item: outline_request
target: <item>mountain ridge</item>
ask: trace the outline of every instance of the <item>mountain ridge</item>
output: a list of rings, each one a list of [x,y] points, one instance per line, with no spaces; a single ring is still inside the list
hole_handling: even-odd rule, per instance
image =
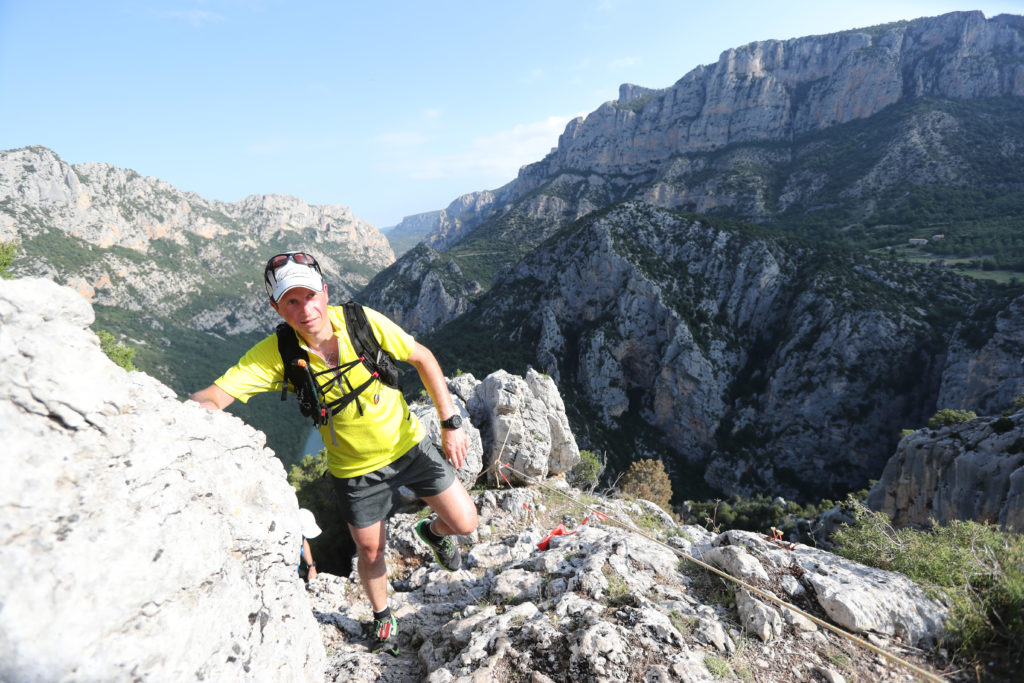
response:
[[[868,28],[780,41],[761,41],[724,51],[717,63],[696,67],[672,86],[658,90],[623,84],[618,99],[568,123],[555,149],[538,162],[522,167],[517,178],[498,190],[464,194],[443,210],[426,242],[446,252],[485,223],[498,221],[512,210],[529,215],[544,214],[549,223],[568,223],[601,206],[627,198],[643,199],[657,205],[762,222],[803,206],[802,211],[821,211],[815,202],[835,179],[825,169],[796,167],[778,179],[760,169],[808,156],[814,147],[785,150],[761,149],[877,115],[895,103],[926,99],[976,99],[1008,97],[1019,103],[1024,92],[1024,17],[1003,14],[987,20],[981,12],[961,12]],[[872,174],[866,167],[859,189],[849,182],[840,188],[850,196],[827,198],[848,203],[847,218],[856,221],[875,214],[870,202],[857,201],[856,193],[877,192],[878,182],[891,183],[877,170],[896,167],[887,161]],[[936,154],[930,123],[922,121],[887,144],[905,145],[901,160],[927,160]],[[901,182],[933,184],[944,177],[940,168],[919,179],[895,175]],[[1015,129],[1008,144],[1019,150],[1020,131]],[[1024,182],[1018,167],[1016,185]],[[468,265],[454,253],[464,271]]]

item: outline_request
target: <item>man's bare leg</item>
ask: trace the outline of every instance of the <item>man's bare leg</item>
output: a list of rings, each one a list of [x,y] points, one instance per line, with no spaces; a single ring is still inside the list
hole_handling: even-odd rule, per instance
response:
[[[457,477],[451,485],[442,493],[422,499],[437,513],[437,519],[431,524],[431,531],[440,536],[453,535],[469,535],[476,529],[478,521],[477,510],[475,504]]]
[[[358,528],[349,525],[349,529],[357,547],[358,552],[357,569],[362,586],[375,612],[383,610],[388,604],[386,566],[384,553],[385,547],[385,526],[383,521],[366,527]]]

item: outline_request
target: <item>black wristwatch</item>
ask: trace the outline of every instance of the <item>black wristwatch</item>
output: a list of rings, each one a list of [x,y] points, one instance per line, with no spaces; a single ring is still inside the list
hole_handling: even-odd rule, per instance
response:
[[[441,429],[459,429],[462,423],[462,417],[458,414],[454,414],[447,419],[440,422]]]

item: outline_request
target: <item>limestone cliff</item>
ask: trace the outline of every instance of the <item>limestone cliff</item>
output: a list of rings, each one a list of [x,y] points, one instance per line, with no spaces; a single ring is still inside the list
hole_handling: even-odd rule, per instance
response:
[[[705,183],[696,178],[704,173],[702,154],[729,146],[758,141],[790,141],[808,134],[874,115],[904,98],[987,98],[1024,95],[1024,18],[1007,15],[986,19],[981,12],[965,12],[860,30],[781,41],[763,41],[724,51],[716,64],[697,67],[669,88],[637,95],[631,86],[623,86],[620,98],[569,124],[555,149],[544,160],[521,170],[515,190],[520,197],[565,172],[620,176],[622,191],[643,186],[641,197],[664,206],[687,206],[704,213],[726,204],[744,203],[747,216],[769,215],[779,208],[761,202],[767,194],[729,191],[713,174]]]
[[[493,275],[576,219],[621,200],[640,199],[655,205],[766,223],[816,239],[845,240],[855,234],[866,240],[878,224],[887,225],[920,209],[908,200],[915,188],[955,187],[1009,197],[1019,192],[1024,164],[1024,16],[1002,15],[987,19],[979,12],[956,13],[827,35],[758,42],[724,51],[718,62],[693,69],[668,88],[654,90],[624,83],[619,98],[568,124],[556,148],[542,160],[523,167],[515,180],[498,190],[464,195],[441,212],[427,243],[447,253],[486,290]]]
[[[928,527],[933,521],[944,525],[954,520],[970,520],[994,524],[1020,532],[1024,531],[1024,412],[1018,411],[1006,415],[980,417],[961,424],[936,429],[922,428],[904,437],[868,496],[867,505],[888,514],[897,526]]]

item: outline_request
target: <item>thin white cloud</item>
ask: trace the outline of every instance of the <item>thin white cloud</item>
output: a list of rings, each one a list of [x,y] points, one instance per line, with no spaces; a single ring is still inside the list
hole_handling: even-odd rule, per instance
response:
[[[541,160],[557,143],[558,138],[573,116],[552,116],[537,122],[516,125],[511,129],[476,138],[471,143],[469,151],[404,161],[401,170],[414,179],[435,179],[475,177],[482,181],[495,180],[510,180],[516,176],[521,166]]]
[[[428,137],[420,133],[412,131],[391,131],[393,132],[383,133],[374,137],[373,142],[384,146],[396,148],[407,148],[419,146],[429,141]]]
[[[617,59],[609,63],[609,68],[614,70],[632,67],[640,64],[643,60],[639,57],[631,56],[628,57]]]
[[[154,12],[157,17],[168,19],[183,20],[195,27],[219,22],[225,20],[224,16],[218,13],[205,10],[194,9],[181,11],[172,10],[160,11]]]
[[[542,80],[546,74],[544,69],[539,67],[533,69],[519,78],[519,82],[526,84],[533,83]]]

